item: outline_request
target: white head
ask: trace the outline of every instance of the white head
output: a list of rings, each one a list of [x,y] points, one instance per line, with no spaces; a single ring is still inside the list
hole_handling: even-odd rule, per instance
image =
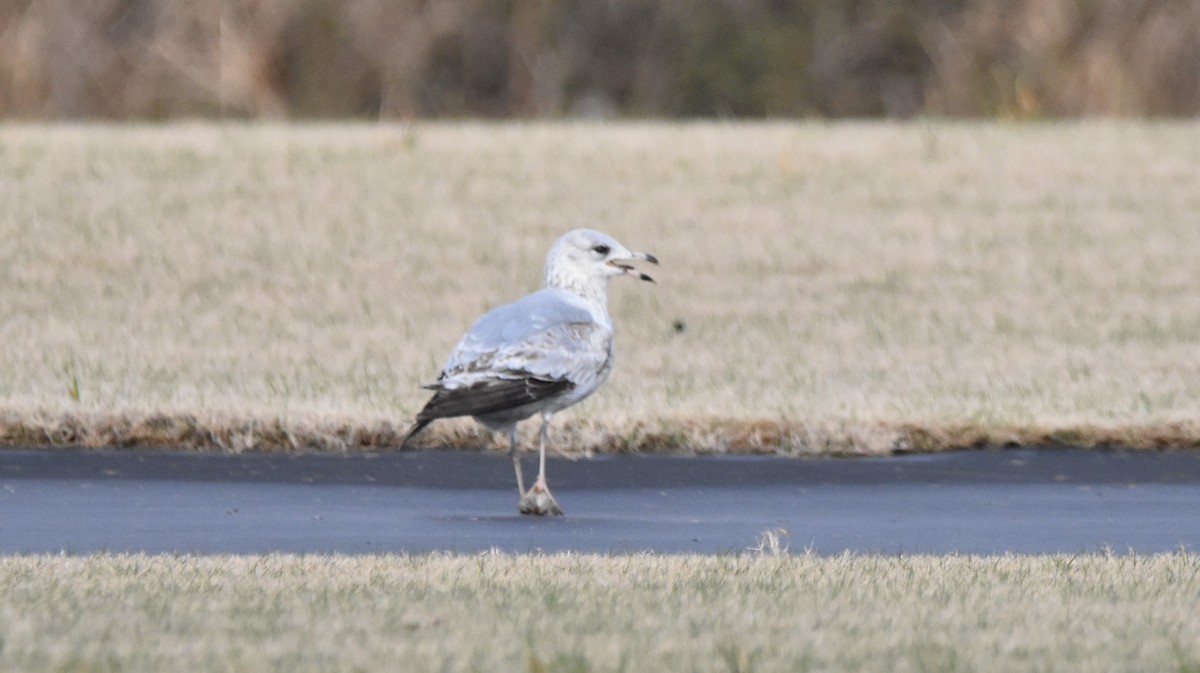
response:
[[[652,255],[646,253],[631,251],[613,238],[600,232],[588,229],[576,229],[565,234],[556,241],[547,255],[545,270],[545,285],[570,291],[605,306],[607,280],[622,275],[631,275],[645,281],[653,282],[652,278],[626,263],[635,260],[644,260],[658,265],[658,260]]]

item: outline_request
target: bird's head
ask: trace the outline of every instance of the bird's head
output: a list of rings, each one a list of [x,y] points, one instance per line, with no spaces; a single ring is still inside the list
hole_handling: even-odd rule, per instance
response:
[[[546,259],[545,278],[546,286],[579,291],[585,287],[600,285],[602,289],[605,281],[617,276],[630,275],[645,281],[654,282],[651,277],[635,268],[629,262],[641,260],[658,265],[658,259],[647,253],[631,251],[612,237],[597,231],[586,229],[576,229],[565,234],[553,245]]]

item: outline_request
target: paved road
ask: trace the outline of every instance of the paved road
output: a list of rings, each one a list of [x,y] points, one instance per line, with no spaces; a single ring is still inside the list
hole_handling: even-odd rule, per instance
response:
[[[542,519],[518,516],[510,463],[504,455],[454,452],[419,452],[364,456],[221,456],[131,451],[33,451],[0,448],[0,553],[123,551],[213,553],[314,552],[535,551],[627,552],[636,551],[723,553],[752,548],[764,530],[784,529],[792,551],[914,553],[1015,553],[1200,550],[1200,454],[1095,452],[1055,449],[962,452],[925,456],[811,460],[753,457],[690,458],[638,456],[548,461],[551,483],[568,516]]]

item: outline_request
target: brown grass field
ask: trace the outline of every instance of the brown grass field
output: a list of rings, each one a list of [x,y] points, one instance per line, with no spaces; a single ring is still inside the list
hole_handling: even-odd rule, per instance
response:
[[[561,232],[581,225],[597,228],[662,259],[657,285],[615,281],[611,306],[618,331],[618,365],[606,389],[555,420],[554,442],[571,452],[614,451],[876,453],[1010,442],[1200,448],[1200,123],[952,123],[933,120],[913,123],[425,123],[409,125],[327,125],[1,126],[0,131],[0,441],[10,444],[164,446],[225,450],[374,450],[394,447],[456,339],[481,311],[539,287],[544,252]],[[492,446],[498,441],[464,421],[435,423],[423,438],[425,445]]]
[[[481,671],[573,672],[606,671],[695,671],[699,672],[844,671],[947,672],[957,671],[1194,672],[1200,668],[1200,558],[1181,553],[1151,556],[913,557],[777,555],[687,556],[496,555],[454,556],[36,556],[0,557],[0,670],[38,673],[45,671]]]

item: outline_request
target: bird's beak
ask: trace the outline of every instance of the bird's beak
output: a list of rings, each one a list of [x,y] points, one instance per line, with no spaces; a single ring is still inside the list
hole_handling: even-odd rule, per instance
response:
[[[616,260],[610,260],[607,264],[621,270],[623,274],[636,276],[641,280],[655,283],[653,278],[630,265],[622,263]],[[659,262],[655,256],[648,253],[638,252],[630,252],[628,259],[644,260],[658,266]]]

